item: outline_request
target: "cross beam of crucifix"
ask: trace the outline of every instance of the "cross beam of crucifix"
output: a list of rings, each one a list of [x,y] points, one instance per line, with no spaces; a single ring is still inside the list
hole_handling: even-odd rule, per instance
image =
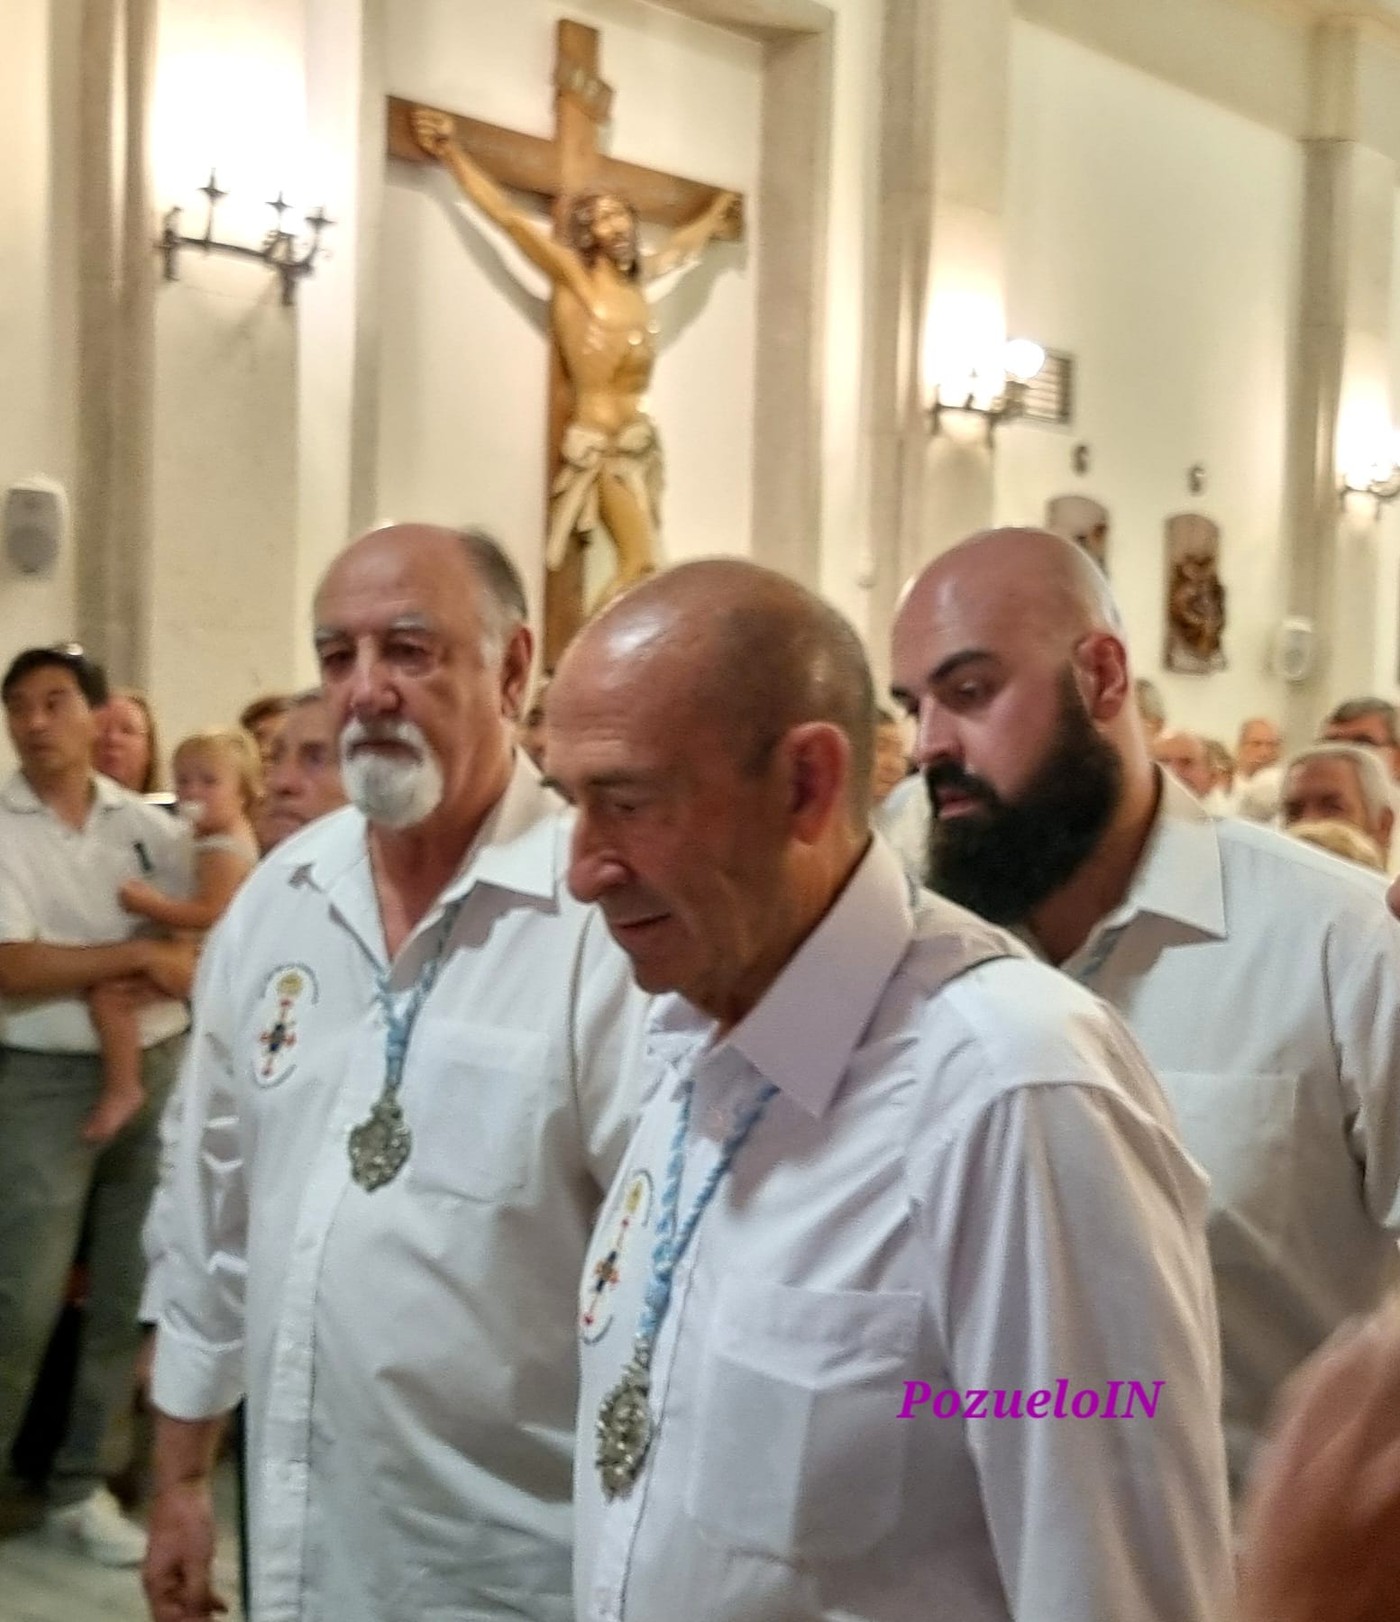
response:
[[[677,227],[696,217],[719,196],[718,188],[612,158],[599,151],[598,130],[611,113],[612,91],[599,77],[599,35],[596,29],[565,19],[558,23],[554,77],[556,133],[551,141],[449,112],[458,143],[498,185],[536,196],[551,206],[556,238],[562,234],[568,199],[588,188],[601,187],[627,197],[643,221]],[[545,669],[550,670],[583,620],[585,584],[582,548],[575,546],[559,568],[545,571]],[[551,345],[546,506],[561,460],[561,444],[571,414],[572,390],[556,343]],[[388,106],[388,150],[392,157],[411,162],[430,161],[414,137],[409,118],[418,103],[390,96]]]

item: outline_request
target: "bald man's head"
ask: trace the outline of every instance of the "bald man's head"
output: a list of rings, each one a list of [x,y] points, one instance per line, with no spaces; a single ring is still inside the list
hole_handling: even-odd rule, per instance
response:
[[[816,597],[783,577],[742,561],[719,560],[685,565],[646,581],[616,601],[576,637],[555,674],[546,715],[548,773],[577,808],[568,883],[578,899],[598,903],[644,990],[679,992],[728,1028],[754,1005],[845,884],[865,845],[872,771],[874,707],[870,676],[859,641],[848,623]]]
[[[1252,777],[1256,772],[1277,762],[1281,756],[1283,740],[1279,728],[1267,718],[1254,717],[1245,720],[1240,727],[1237,746],[1237,764],[1240,775],[1244,778]]]
[[[1178,729],[1162,731],[1154,740],[1151,747],[1154,759],[1192,793],[1202,798],[1209,794],[1213,785],[1214,777],[1205,740],[1198,735]]]
[[[1117,814],[1126,790],[1152,778],[1135,704],[1118,609],[1103,575],[1080,547],[1050,533],[1026,528],[979,532],[930,563],[910,585],[899,605],[893,636],[894,693],[918,723],[915,748],[935,813],[928,877],[938,888],[1000,922],[1017,921],[1066,883],[1093,853]]]
[[[439,570],[439,578],[451,583],[465,571],[469,593],[475,598],[484,632],[498,654],[516,627],[528,622],[528,605],[521,576],[501,544],[483,528],[471,526],[461,528],[425,523],[396,523],[373,528],[350,543],[328,566],[317,594],[340,573],[384,556],[394,560],[415,558]]]
[[[1005,528],[975,533],[927,565],[907,587],[898,612],[933,613],[983,625],[991,632],[1014,627],[1021,638],[1031,638],[1056,648],[1067,648],[1091,630],[1122,635],[1122,619],[1106,579],[1082,547],[1049,532],[1030,528]]]
[[[560,672],[586,660],[595,679],[640,690],[648,702],[674,702],[685,723],[715,726],[744,770],[763,770],[777,741],[799,723],[827,722],[846,736],[852,761],[847,800],[854,820],[862,825],[868,820],[874,749],[874,692],[865,650],[850,623],[817,596],[779,573],[741,560],[711,559],[677,566],[640,584],[585,627],[565,656]]]

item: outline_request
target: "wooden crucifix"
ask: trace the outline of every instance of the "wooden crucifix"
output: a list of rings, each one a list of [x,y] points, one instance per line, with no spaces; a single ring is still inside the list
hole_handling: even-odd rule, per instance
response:
[[[733,193],[606,157],[598,149],[598,130],[611,114],[612,92],[599,76],[599,31],[570,20],[558,23],[554,80],[557,131],[552,142],[395,98],[388,101],[389,152],[400,160],[443,162],[469,200],[551,278],[551,364],[547,459],[549,474],[544,663],[549,672],[586,615],[583,545],[599,527],[606,529],[617,552],[617,568],[604,596],[623,590],[656,568],[661,478],[660,443],[641,406],[656,357],[656,331],[643,285],[690,260],[712,239],[738,239],[742,231],[742,199]],[[511,203],[502,187],[533,194],[552,205],[554,231],[551,237]],[[638,219],[675,228],[656,251],[643,254],[637,239]]]

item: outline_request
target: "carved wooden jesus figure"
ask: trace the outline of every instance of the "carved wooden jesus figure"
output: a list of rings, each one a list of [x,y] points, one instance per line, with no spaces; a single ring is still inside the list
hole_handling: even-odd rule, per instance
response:
[[[736,239],[741,229],[741,201],[734,193],[722,192],[696,218],[679,228],[654,253],[641,250],[636,212],[624,198],[603,189],[585,191],[571,202],[563,239],[552,238],[521,211],[455,140],[451,116],[420,106],[410,116],[418,146],[448,169],[467,199],[503,231],[552,281],[551,328],[573,391],[573,412],[562,445],[563,465],[553,490],[546,558],[551,571],[561,568],[573,536],[605,527],[616,549],[616,567],[599,600],[599,606],[656,570],[663,466],[656,428],[642,408],[656,359],[656,331],[644,285],[695,258],[712,239]]]

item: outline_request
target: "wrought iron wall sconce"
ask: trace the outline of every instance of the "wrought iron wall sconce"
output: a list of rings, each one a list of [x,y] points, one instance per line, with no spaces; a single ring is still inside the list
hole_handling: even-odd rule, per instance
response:
[[[975,369],[965,377],[940,381],[928,413],[930,434],[941,432],[943,414],[950,412],[974,414],[984,418],[989,443],[999,423],[1011,421],[1025,413],[1028,385],[1045,367],[1046,355],[1044,348],[1030,339],[1011,339],[1004,347],[1000,366],[983,374]],[[996,382],[989,388],[988,378],[995,376]]]
[[[207,215],[203,236],[191,236],[180,231],[182,209],[176,205],[167,211],[156,246],[163,256],[165,280],[178,280],[180,254],[185,247],[230,254],[262,262],[277,272],[281,285],[281,302],[285,307],[295,304],[298,282],[311,275],[323,250],[322,236],[335,223],[320,206],[303,218],[309,232],[303,236],[285,229],[284,218],[293,209],[280,191],[267,205],[273,212],[273,224],[258,247],[219,239],[213,234],[217,204],[229,194],[217,184],[216,173],[212,168],[207,183],[199,189],[207,199]]]

